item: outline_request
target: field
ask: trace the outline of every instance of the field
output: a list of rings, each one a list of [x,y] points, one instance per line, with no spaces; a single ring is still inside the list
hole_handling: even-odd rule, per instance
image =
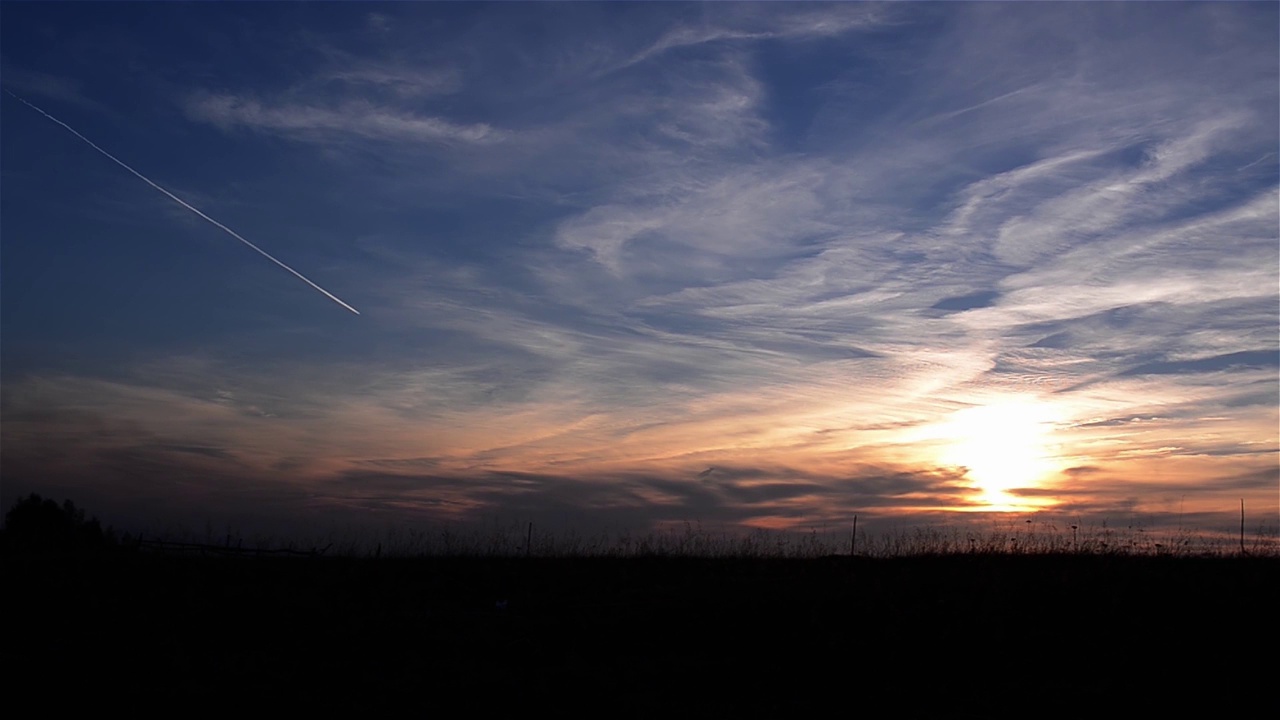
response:
[[[456,553],[287,556],[141,550],[51,555],[10,554],[5,559],[5,685],[53,705],[156,712],[273,711],[471,715],[548,712],[596,717],[858,715],[913,717],[1144,716],[1204,703],[1207,710],[1265,717],[1280,708],[1276,692],[1280,558],[1274,553],[1233,554],[1122,545],[1065,551],[1050,544],[1026,545],[1019,549],[934,532],[864,544],[877,555],[816,555],[820,544],[771,543],[762,535],[748,545],[692,544],[688,535],[615,547],[613,552],[542,553],[492,552],[464,544]]]

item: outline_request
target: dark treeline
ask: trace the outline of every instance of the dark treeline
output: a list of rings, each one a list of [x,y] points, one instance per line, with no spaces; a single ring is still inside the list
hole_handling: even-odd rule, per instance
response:
[[[8,553],[94,552],[119,546],[119,540],[112,529],[104,530],[96,517],[85,518],[85,511],[68,499],[60,503],[34,493],[16,502],[6,513],[4,527],[0,531],[0,551]]]

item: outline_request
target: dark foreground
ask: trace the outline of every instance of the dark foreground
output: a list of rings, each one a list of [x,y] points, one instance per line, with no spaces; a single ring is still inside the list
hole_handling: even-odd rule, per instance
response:
[[[237,559],[114,555],[102,557],[4,559],[3,686],[47,709],[91,708],[202,714],[218,710],[255,715],[261,710],[488,716],[495,710],[593,717],[792,716],[797,711],[878,717],[1141,717],[1203,706],[1213,715],[1276,716],[1280,558],[1182,558],[1081,556],[958,556],[886,559],[741,560],[657,559]]]

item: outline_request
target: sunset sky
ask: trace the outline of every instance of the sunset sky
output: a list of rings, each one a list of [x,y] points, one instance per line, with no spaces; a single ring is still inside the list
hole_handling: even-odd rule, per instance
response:
[[[28,492],[70,498],[116,526],[232,527],[289,534],[352,525],[535,522],[546,528],[644,530],[688,522],[728,528],[845,528],[856,513],[871,528],[972,521],[998,511],[1035,512],[1073,522],[1235,528],[1243,497],[1251,526],[1277,526],[1280,495],[1280,14],[1276,3],[511,4],[243,3],[4,3],[0,9],[0,84],[83,136],[84,140],[7,92],[0,97],[0,381],[0,470],[4,507]],[[354,313],[103,155],[104,151],[360,312]]]

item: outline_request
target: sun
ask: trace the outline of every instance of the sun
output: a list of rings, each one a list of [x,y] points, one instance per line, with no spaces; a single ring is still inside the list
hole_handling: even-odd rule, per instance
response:
[[[992,510],[1021,511],[1047,504],[1047,500],[1015,496],[1010,490],[1037,486],[1060,469],[1058,458],[1054,455],[1053,429],[1058,418],[1053,405],[1029,399],[1006,400],[968,408],[955,412],[941,427],[942,452],[939,460],[945,465],[965,468],[967,477],[981,493],[980,500]]]

